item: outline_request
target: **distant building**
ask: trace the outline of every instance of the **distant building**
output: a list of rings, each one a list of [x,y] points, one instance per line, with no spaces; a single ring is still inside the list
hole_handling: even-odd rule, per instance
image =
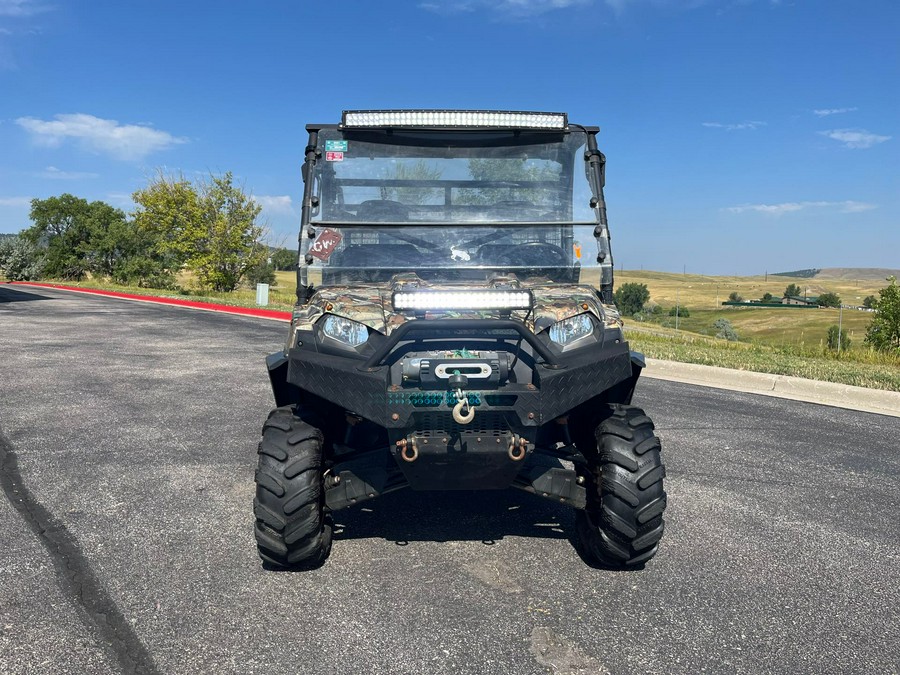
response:
[[[782,298],[782,304],[787,305],[817,306],[818,306],[818,296],[813,297],[791,296],[786,296]]]

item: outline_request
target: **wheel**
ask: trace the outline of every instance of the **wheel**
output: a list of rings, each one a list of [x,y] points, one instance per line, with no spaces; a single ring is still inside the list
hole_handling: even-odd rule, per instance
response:
[[[595,431],[598,452],[595,459],[588,459],[587,485],[588,489],[586,509],[576,513],[577,528],[582,547],[590,560],[606,567],[624,569],[640,566],[656,554],[664,529],[662,514],[666,507],[667,498],[663,488],[665,469],[660,456],[660,440],[655,436],[653,423],[640,408],[618,404],[611,406],[611,415],[602,421]]]
[[[315,420],[300,407],[288,406],[274,409],[264,425],[261,440],[258,447],[258,467],[255,475],[256,495],[254,500],[255,534],[260,558],[272,568],[291,569],[311,569],[320,566],[329,557],[332,541],[332,520],[325,503],[323,464],[323,436],[321,431],[311,423]]]

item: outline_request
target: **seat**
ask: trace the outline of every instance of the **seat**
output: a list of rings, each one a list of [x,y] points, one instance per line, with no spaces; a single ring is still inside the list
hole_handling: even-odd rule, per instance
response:
[[[399,202],[390,200],[368,200],[359,204],[357,208],[356,217],[357,221],[376,222],[409,222],[409,210],[407,206]]]

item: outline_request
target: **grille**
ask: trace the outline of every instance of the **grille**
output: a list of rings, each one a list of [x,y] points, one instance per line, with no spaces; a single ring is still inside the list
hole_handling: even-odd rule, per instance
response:
[[[415,416],[416,431],[414,435],[427,438],[439,436],[470,435],[476,434],[483,436],[502,436],[509,433],[509,426],[506,422],[504,414],[500,412],[476,412],[475,417],[471,423],[464,425],[460,425],[453,420],[451,413],[429,413],[419,414]]]

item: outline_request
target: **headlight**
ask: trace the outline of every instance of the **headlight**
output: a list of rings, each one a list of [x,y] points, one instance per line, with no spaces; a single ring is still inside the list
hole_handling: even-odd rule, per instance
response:
[[[354,347],[364,343],[368,338],[368,330],[366,326],[358,322],[346,318],[333,315],[329,315],[323,320],[322,329],[324,335],[347,345]]]
[[[582,338],[589,336],[593,333],[594,327],[589,314],[585,313],[559,321],[552,325],[549,329],[549,336],[552,341],[562,346],[564,346]]]

